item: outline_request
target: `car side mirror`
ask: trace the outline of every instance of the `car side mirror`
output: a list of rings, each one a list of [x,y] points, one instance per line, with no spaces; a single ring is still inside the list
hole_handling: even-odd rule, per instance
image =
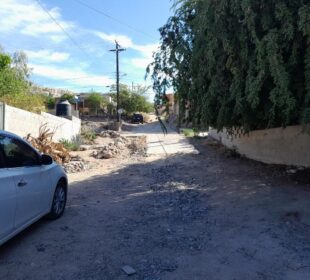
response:
[[[41,156],[41,164],[44,165],[51,165],[53,162],[53,160],[51,156],[44,154]]]

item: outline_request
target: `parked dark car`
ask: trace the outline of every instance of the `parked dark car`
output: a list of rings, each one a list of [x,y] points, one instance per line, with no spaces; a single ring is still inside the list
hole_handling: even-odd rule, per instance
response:
[[[132,119],[132,123],[143,123],[143,115],[138,113],[134,113],[136,114],[133,114]]]

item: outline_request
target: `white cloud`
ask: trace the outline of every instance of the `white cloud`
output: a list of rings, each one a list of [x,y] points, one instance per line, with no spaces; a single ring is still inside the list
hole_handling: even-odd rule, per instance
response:
[[[106,76],[94,75],[90,75],[92,74],[86,72],[79,69],[59,67],[42,65],[34,64],[30,64],[31,69],[33,74],[43,77],[55,80],[64,81],[68,82],[77,86],[97,87],[110,85],[115,82],[110,78]]]
[[[24,35],[33,36],[50,35],[55,36],[58,34],[62,33],[62,31],[53,21],[41,7],[36,3],[32,1],[26,0],[0,0],[0,32],[19,32]],[[49,12],[61,25],[65,30],[71,29],[76,25],[71,22],[62,20],[59,8],[48,9]]]
[[[26,50],[25,52],[31,61],[35,61],[54,62],[61,62],[65,61],[69,59],[70,55],[69,53],[61,52],[57,52],[50,50],[42,50],[36,51]]]
[[[133,45],[133,49],[134,49],[140,52],[145,56],[148,57],[152,57],[153,53],[158,49],[159,45],[158,43],[154,44],[138,45]]]
[[[116,40],[121,46],[122,47],[127,48],[131,48],[142,53],[143,55],[147,56],[151,56],[154,51],[156,51],[159,45],[158,43],[153,44],[149,44],[143,45],[135,44],[131,38],[125,35],[117,34],[109,34],[102,32],[98,31],[94,31],[93,33],[100,38],[105,41],[114,44]]]
[[[93,33],[103,40],[107,42],[115,44],[115,40],[124,48],[129,48],[133,46],[134,45],[132,41],[129,37],[125,35],[113,34],[108,34],[103,32],[95,31]]]
[[[114,43],[116,39],[120,45],[125,48],[130,48],[139,52],[140,56],[129,60],[132,65],[138,68],[146,69],[147,65],[151,63],[152,61],[152,56],[154,52],[158,49],[159,45],[159,43],[142,45],[136,44],[132,41],[132,39],[125,35],[115,34],[109,34],[102,32],[97,31],[93,33],[103,40],[107,42]]]
[[[131,62],[135,67],[143,69],[146,69],[148,65],[152,62],[152,58],[134,58],[130,60],[132,61]]]
[[[114,78],[110,78],[106,76],[93,75],[86,70],[94,66],[101,56],[106,56],[105,60],[99,60],[105,63],[105,67],[110,71],[114,71],[114,57],[101,42],[97,45],[99,38],[107,43],[112,49],[116,39],[123,48],[130,49],[132,52],[122,55],[122,71],[126,71],[128,75],[133,75],[133,81],[137,81],[139,75],[143,81],[144,71],[147,66],[152,60],[152,53],[157,50],[158,44],[137,44],[129,37],[125,35],[86,29],[70,21],[66,20],[62,14],[60,9],[56,7],[52,8],[52,1],[41,0],[43,7],[71,34],[82,44],[81,48],[97,61],[94,63],[74,47],[69,47],[63,44],[57,45],[67,39],[66,35],[62,31],[40,6],[35,0],[0,0],[0,35],[9,43],[11,42],[14,46],[15,38],[19,45],[20,41],[27,42],[26,48],[28,49],[27,53],[29,57],[30,65],[33,69],[33,73],[37,76],[56,83],[57,80],[71,85],[92,87],[109,85],[114,83]],[[70,63],[76,62],[74,68],[65,64],[69,59]],[[63,62],[62,66],[48,65],[56,62]],[[49,3],[48,7],[43,3]],[[38,51],[34,50],[43,47]],[[44,79],[39,80],[45,83]],[[17,40],[20,36],[22,40]],[[73,79],[68,81],[69,77]],[[48,45],[47,49],[43,48]],[[23,39],[27,36],[26,40]]]
[[[134,45],[133,48],[138,51],[140,52],[142,57],[139,57],[131,59],[131,62],[135,67],[145,69],[153,60],[153,53],[158,49],[159,45],[160,44],[149,44],[145,45]]]
[[[55,35],[49,35],[49,39],[53,41],[55,43],[59,43],[65,40],[66,40],[66,36],[63,34],[59,34]]]

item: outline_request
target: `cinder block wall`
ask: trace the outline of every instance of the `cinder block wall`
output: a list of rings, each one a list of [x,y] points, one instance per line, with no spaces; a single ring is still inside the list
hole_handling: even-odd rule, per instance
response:
[[[52,140],[57,141],[64,139],[71,140],[72,138],[80,133],[81,125],[81,120],[74,117],[70,120],[63,118],[57,117],[53,115],[46,113],[37,114],[6,105],[5,108],[5,130],[16,134],[22,137],[26,137],[29,133],[33,136],[38,136],[40,126],[46,124],[48,128],[56,132]]]
[[[291,126],[284,128],[278,128],[263,130],[259,130],[253,131],[246,135],[239,137],[232,138],[228,137],[225,131],[219,133],[215,130],[210,130],[208,135],[218,140],[224,145],[229,148],[234,148],[241,154],[251,159],[271,164],[279,164],[299,166],[310,167],[310,134],[303,132],[302,126]]]

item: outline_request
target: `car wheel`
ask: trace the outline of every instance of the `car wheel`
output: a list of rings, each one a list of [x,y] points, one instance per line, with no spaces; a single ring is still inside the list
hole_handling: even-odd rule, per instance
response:
[[[52,204],[50,212],[48,215],[48,218],[52,219],[56,219],[62,216],[64,212],[66,204],[67,198],[66,184],[63,182],[59,182],[55,190]]]

